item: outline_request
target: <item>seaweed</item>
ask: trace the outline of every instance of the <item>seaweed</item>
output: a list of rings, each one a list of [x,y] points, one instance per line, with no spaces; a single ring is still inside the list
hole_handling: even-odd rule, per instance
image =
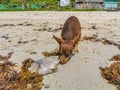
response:
[[[46,57],[55,56],[59,55],[59,51],[58,53],[55,49],[54,51],[47,52],[47,51],[41,53]]]
[[[0,60],[4,61],[1,63],[0,64],[0,90],[41,90],[41,89],[43,85],[42,80],[43,82],[43,75],[36,72],[32,73],[28,70],[28,69],[34,61],[33,59],[29,58],[23,61],[22,64],[21,70],[19,73],[16,69],[15,71],[16,64],[13,63],[8,60],[11,56],[13,53],[14,52],[10,52],[7,56],[4,56],[0,55]]]
[[[118,54],[114,56],[109,60],[117,61],[120,61],[120,54]]]
[[[28,69],[34,61],[35,60],[33,60],[29,58],[27,59],[22,63],[21,72],[19,74],[20,81],[22,86],[21,90],[27,90],[25,89],[34,90],[32,89],[36,90],[40,90],[41,89],[43,85],[42,80],[43,80],[43,76],[40,74],[35,72],[31,73]]]
[[[89,41],[97,42],[98,41],[96,37],[97,36],[91,36],[89,37],[85,36],[84,35],[83,40],[91,40]]]
[[[9,52],[7,56],[4,56],[0,55],[0,60],[4,62],[2,63],[0,63],[0,90],[9,90],[16,89],[17,86],[19,86],[18,82],[19,78],[18,80],[18,75],[17,71],[15,71],[14,67],[17,65],[8,61],[8,60],[11,56],[13,53],[14,52],[10,52],[10,54]]]
[[[14,52],[9,52],[7,56],[4,56],[0,55],[0,60],[5,61],[3,60],[8,60],[10,57],[11,59],[11,57]]]
[[[98,38],[98,36],[96,35],[92,35],[94,36],[88,36],[90,37],[86,36],[85,37],[84,35],[83,40],[88,40],[94,42],[100,42],[104,44],[105,45],[112,45],[117,46],[120,51],[120,44],[117,43],[111,40],[109,40],[105,38]]]
[[[120,90],[120,62],[114,62],[114,63],[110,65],[112,66],[106,67],[104,68],[100,67],[101,73],[103,78],[109,81],[109,83],[113,84],[114,85],[119,89],[117,90]]]
[[[101,73],[103,78],[109,81],[109,83],[110,83],[116,86],[118,90],[120,90],[120,62],[115,62],[110,65],[112,66],[106,67],[104,68],[100,67]],[[109,60],[117,61],[120,61],[120,54],[118,54],[114,56]]]

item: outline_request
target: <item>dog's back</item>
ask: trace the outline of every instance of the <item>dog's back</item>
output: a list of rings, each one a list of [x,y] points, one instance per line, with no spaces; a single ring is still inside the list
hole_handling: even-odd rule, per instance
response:
[[[72,16],[68,18],[64,24],[61,35],[63,40],[72,40],[75,36],[81,32],[80,22],[79,21],[77,17],[73,16]]]

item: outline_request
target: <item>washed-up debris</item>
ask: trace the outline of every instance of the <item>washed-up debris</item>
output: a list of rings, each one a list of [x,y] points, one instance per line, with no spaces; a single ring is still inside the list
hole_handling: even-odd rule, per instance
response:
[[[57,32],[63,29],[61,28],[63,27],[58,27],[60,28],[56,28],[52,30],[47,31],[49,32]]]
[[[26,43],[30,42],[28,41],[18,41],[19,44]]]
[[[33,59],[29,58],[25,60],[22,62],[22,66],[21,69],[24,73],[24,71],[28,71],[28,69],[34,61]]]
[[[106,67],[104,68],[100,67],[101,73],[103,78],[109,81],[109,83],[113,84],[114,85],[119,89],[117,90],[120,90],[120,62],[114,62],[114,63],[110,65],[112,66]]]
[[[9,26],[16,26],[13,24],[2,24],[4,25],[0,25],[0,27]]]
[[[23,26],[25,24],[18,24],[18,26]]]
[[[120,54],[118,54],[114,56],[110,59],[116,61],[120,61]]]
[[[14,52],[9,52],[7,56],[4,56],[0,55],[0,60],[3,61],[7,60],[7,62],[10,57],[11,59],[11,57]]]
[[[88,36],[90,37],[85,36],[84,35],[83,40],[89,40],[95,42],[97,42],[97,37],[95,36]],[[99,40],[98,39],[98,41],[99,41]]]
[[[8,60],[10,58],[13,53],[10,53],[6,56],[2,56],[1,54],[1,60],[4,62],[0,63],[0,90],[41,90],[41,89],[43,85],[42,81],[43,79],[43,75],[36,72],[30,72],[28,69],[34,61],[35,60],[33,60],[29,58],[25,60],[24,61],[22,64],[21,70],[20,72],[16,72],[18,71],[14,69],[16,66],[17,65],[13,63]],[[5,57],[10,57],[8,58],[7,59],[7,60],[8,61],[4,60]],[[2,59],[3,58],[3,61]]]
[[[94,29],[97,29],[96,25],[94,25],[90,28]]]
[[[42,31],[42,29],[32,29],[35,31]]]
[[[113,45],[118,47],[119,49],[120,45],[120,44],[117,43],[111,40],[109,40],[105,38],[98,38],[98,36],[93,35],[95,36],[91,36],[87,37],[89,36],[85,36],[84,35],[83,40],[89,40],[95,42],[100,42],[106,45]]]
[[[45,27],[43,28],[38,29],[34,29],[32,30],[39,31],[49,31],[49,29]]]
[[[34,51],[32,52],[28,52],[31,54],[36,54],[38,53]]]
[[[19,41],[16,43],[23,44],[30,42],[36,41],[38,39],[34,39],[32,40],[31,40],[27,41],[29,40],[25,41]]]
[[[38,60],[37,59],[34,63],[33,61],[32,65],[27,69],[31,72],[37,72],[43,75],[49,74],[53,73],[57,71],[57,67],[59,63],[59,59],[57,57],[51,56],[53,57],[48,57],[42,58]]]
[[[2,38],[6,39],[6,40],[10,38],[7,36],[2,36]]]
[[[54,29],[50,27],[46,27],[38,29],[33,29],[33,30],[38,31],[42,31],[55,32],[59,32],[57,31],[62,30],[62,27],[56,28]]]
[[[41,53],[45,56],[48,57],[52,56],[56,56],[60,54],[55,50],[53,51],[48,52],[46,51]]]
[[[33,24],[28,24],[30,23],[26,24],[24,25],[26,26],[33,26]]]
[[[23,22],[25,23],[21,23],[16,26],[34,26],[34,25],[27,22]]]
[[[43,75],[36,72],[31,72],[27,69],[32,65],[32,63],[35,61],[33,60],[29,58],[27,59],[22,63],[21,72],[19,74],[20,81],[21,83],[21,88],[22,86],[21,90],[41,90],[41,89],[43,85],[42,81],[43,79]]]
[[[21,85],[17,82],[19,81],[18,74],[18,73],[12,68],[16,65],[10,62],[7,61],[3,63],[0,63],[0,90],[14,90],[18,88],[16,87]]]

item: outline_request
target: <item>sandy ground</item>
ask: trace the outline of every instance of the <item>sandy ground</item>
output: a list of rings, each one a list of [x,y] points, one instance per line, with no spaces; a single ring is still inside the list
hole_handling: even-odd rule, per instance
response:
[[[22,61],[27,58],[31,58],[35,60],[37,60],[44,57],[42,54],[43,51],[49,51],[53,50],[58,46],[57,42],[53,39],[52,35],[60,36],[61,30],[62,27],[65,21],[68,17],[73,15],[78,17],[81,23],[82,29],[82,37],[87,36],[96,36],[99,38],[104,38],[117,44],[120,45],[120,12],[53,12],[55,11],[51,12],[45,11],[47,12],[0,12],[0,54],[3,55],[7,55],[8,52],[13,51],[14,51],[14,53],[10,60],[16,63],[22,64],[21,63]],[[116,90],[116,88],[112,85],[107,83],[107,81],[101,77],[101,73],[100,72],[99,67],[104,67],[109,65],[113,62],[109,60],[113,55],[120,54],[120,50],[114,45],[106,45],[100,42],[95,42],[84,40],[79,42],[79,50],[80,52],[74,55],[68,63],[64,65],[59,65],[56,73],[51,74],[44,76],[44,82],[45,86],[43,86],[42,90]]]

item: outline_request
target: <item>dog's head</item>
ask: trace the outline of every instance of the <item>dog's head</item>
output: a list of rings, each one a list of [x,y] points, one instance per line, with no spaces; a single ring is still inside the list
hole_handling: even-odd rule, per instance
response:
[[[69,57],[72,53],[75,45],[75,42],[72,40],[66,41],[53,35],[53,36],[58,43],[59,45],[59,51],[60,55],[59,59],[60,57],[60,62],[61,64],[65,64],[69,59]]]

